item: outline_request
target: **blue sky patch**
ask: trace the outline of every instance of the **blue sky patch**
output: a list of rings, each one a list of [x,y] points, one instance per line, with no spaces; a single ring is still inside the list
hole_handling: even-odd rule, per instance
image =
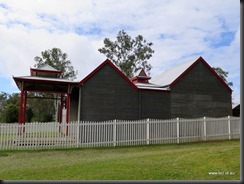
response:
[[[18,88],[14,86],[11,85],[13,79],[11,78],[1,77],[1,74],[0,76],[0,85],[1,87],[0,92],[5,92],[10,94],[19,92]]]
[[[170,34],[160,34],[159,38],[162,39],[171,39],[176,40],[176,35]]]
[[[87,28],[85,25],[84,28],[80,26],[75,28],[75,33],[77,33],[79,35],[98,35],[100,34],[102,30],[99,28],[94,26],[94,27]]]
[[[211,47],[217,48],[220,47],[229,46],[234,39],[235,37],[235,32],[222,32],[219,39],[214,41],[211,43]]]
[[[3,3],[0,3],[0,7],[1,7],[8,10],[9,8],[9,6]]]
[[[30,23],[17,20],[16,21],[12,21],[8,22],[7,26],[10,27],[12,27],[14,25],[23,25],[24,27],[31,28],[31,24]]]

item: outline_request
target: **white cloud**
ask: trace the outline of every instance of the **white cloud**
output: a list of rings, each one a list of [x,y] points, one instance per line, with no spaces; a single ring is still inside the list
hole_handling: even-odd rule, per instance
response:
[[[190,60],[200,55],[212,66],[219,66],[229,72],[229,80],[234,82],[234,86],[235,96],[238,96],[240,69],[240,2],[231,0],[139,0],[125,0],[121,1],[101,0],[71,0],[67,1],[63,0],[37,0],[34,2],[30,0],[15,1],[15,0],[0,1],[0,48],[1,46],[0,59],[1,64],[0,71],[0,76],[4,76],[10,79],[12,75],[28,75],[30,67],[34,66],[34,57],[40,54],[41,51],[55,47],[61,48],[64,52],[68,53],[69,58],[74,66],[79,71],[78,80],[86,75],[106,58],[96,50],[103,46],[103,39],[106,37],[114,40],[119,30],[124,29],[127,33],[133,37],[141,34],[146,40],[154,43],[153,48],[155,52],[153,56],[150,60],[153,66],[151,73],[152,77],[158,74],[163,70],[172,65]],[[222,41],[221,36],[222,32],[227,32],[235,33],[235,38],[230,44],[220,47],[216,47],[210,46]]]

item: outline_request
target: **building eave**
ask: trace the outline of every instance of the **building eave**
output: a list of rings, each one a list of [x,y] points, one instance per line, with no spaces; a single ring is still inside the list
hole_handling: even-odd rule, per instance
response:
[[[78,84],[78,82],[66,80],[64,79],[57,79],[53,78],[37,77],[30,76],[14,77],[13,75],[13,78],[16,84],[20,91],[22,90],[29,91],[42,92],[40,91],[47,92],[62,93],[66,92],[63,90],[70,86],[71,87],[77,86]],[[40,85],[44,86],[42,90],[39,86]],[[21,85],[24,84],[24,86]],[[36,85],[37,84],[39,85]]]

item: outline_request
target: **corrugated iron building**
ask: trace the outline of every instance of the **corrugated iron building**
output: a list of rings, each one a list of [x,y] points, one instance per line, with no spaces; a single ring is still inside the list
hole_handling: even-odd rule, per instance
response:
[[[211,117],[219,117],[232,115],[232,107],[231,97],[232,91],[229,87],[208,64],[202,57],[198,57],[197,59],[184,63],[163,72],[162,75],[152,79],[146,74],[144,70],[140,70],[130,79],[125,76],[112,62],[107,59],[85,78],[79,82],[78,86],[73,89],[71,95],[71,101],[70,120],[102,121],[115,119],[132,120],[151,118],[154,119],[166,119],[179,117],[184,118],[193,118],[206,116]]]

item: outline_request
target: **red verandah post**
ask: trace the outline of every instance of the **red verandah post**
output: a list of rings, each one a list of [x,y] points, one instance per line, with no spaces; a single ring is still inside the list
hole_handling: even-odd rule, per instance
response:
[[[22,130],[23,116],[23,105],[24,91],[25,90],[21,89],[20,98],[19,110],[18,125],[19,125],[18,128],[18,134],[21,135],[22,134]],[[23,89],[23,86],[22,87]]]
[[[66,131],[66,136],[68,136],[68,124],[69,120],[70,106],[70,94],[68,91],[66,101],[66,124],[67,122]]]
[[[23,114],[23,124],[25,125],[26,119],[26,104],[27,100],[26,102],[27,98],[27,91],[24,91],[24,99],[23,104],[24,102],[23,107],[24,105]],[[23,128],[23,133],[25,133],[25,126]]]
[[[64,104],[63,98],[63,94],[61,94],[60,102],[60,106],[59,119],[59,134],[61,131],[61,125],[63,116],[62,112],[63,114],[63,102]]]

